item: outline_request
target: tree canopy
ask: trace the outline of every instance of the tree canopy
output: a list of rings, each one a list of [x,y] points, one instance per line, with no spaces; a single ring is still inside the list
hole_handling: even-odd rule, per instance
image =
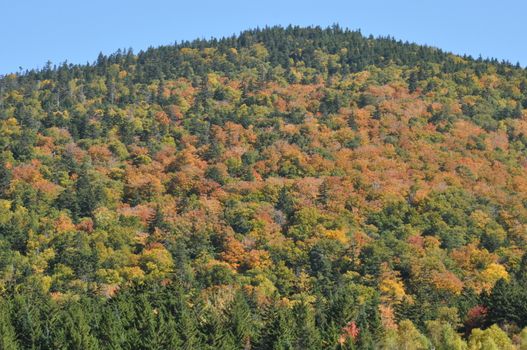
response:
[[[122,50],[85,65],[62,64],[0,77],[0,349],[523,349],[527,347],[527,254],[527,70],[509,63],[458,56],[436,48],[401,42],[389,37],[375,38],[335,26],[328,28],[288,26],[249,30],[232,37],[178,43],[142,51]]]

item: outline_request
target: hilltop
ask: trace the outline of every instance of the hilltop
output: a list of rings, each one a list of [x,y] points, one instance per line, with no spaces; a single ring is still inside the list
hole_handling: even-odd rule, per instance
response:
[[[130,49],[99,57],[93,64],[54,66],[0,77],[0,309],[9,311],[0,314],[0,348],[231,349],[413,348],[478,349],[478,343],[505,349],[525,346],[527,261],[527,70],[509,63],[458,56],[438,49],[385,38],[373,38],[335,26],[331,28],[276,27],[244,31],[239,36],[179,43],[134,53]]]

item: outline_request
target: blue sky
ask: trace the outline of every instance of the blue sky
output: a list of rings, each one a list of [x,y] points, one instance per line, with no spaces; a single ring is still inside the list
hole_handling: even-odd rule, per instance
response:
[[[456,53],[504,59],[527,66],[527,28],[526,24],[527,1],[523,0],[456,0],[365,0],[361,1],[351,0],[296,1],[278,0],[213,1],[195,0],[180,1],[174,0],[90,0],[86,1],[46,0],[0,0],[0,74],[16,71],[21,67],[28,69],[42,67],[48,59],[57,64],[66,60],[73,63],[94,62],[99,52],[111,53],[120,48],[132,47],[136,52],[147,47],[173,43],[180,40],[228,35],[259,26],[282,24],[313,25],[327,26],[336,23],[351,29],[360,29],[365,34],[390,35],[403,40],[432,45]]]

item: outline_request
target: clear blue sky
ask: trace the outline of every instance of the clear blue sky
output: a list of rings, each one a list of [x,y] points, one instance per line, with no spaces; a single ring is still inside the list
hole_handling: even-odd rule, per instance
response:
[[[364,34],[391,35],[401,39],[435,46],[456,53],[499,58],[527,66],[527,1],[523,0],[362,0],[325,0],[321,1],[253,0],[238,1],[228,0],[182,0],[91,0],[85,1],[67,0],[0,0],[0,74],[17,71],[19,66],[25,69],[42,67],[48,59],[57,64],[66,60],[73,63],[94,62],[99,52],[111,53],[120,48],[132,47],[135,52],[148,47],[172,43],[177,40],[229,35],[258,26],[281,24],[312,25],[326,26],[336,23],[351,29],[361,29]]]

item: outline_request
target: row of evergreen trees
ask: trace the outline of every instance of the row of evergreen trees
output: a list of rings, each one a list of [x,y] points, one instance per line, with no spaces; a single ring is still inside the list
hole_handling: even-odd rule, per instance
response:
[[[26,291],[0,301],[0,348],[4,350],[29,349],[145,349],[323,349],[397,349],[407,346],[412,349],[425,349],[435,345],[439,349],[465,349],[464,341],[455,333],[456,324],[446,315],[439,315],[437,321],[429,321],[421,328],[422,334],[409,319],[401,321],[398,333],[382,329],[376,303],[359,306],[356,321],[347,323],[352,330],[340,327],[357,305],[352,296],[337,292],[325,305],[316,309],[306,300],[300,300],[291,305],[286,306],[277,299],[263,308],[258,308],[252,298],[242,291],[228,290],[229,298],[212,300],[173,285],[148,287],[144,286],[125,287],[109,300],[94,296],[77,297],[57,302],[48,296],[32,291]],[[502,280],[486,298],[490,312],[489,322],[515,322],[526,327],[525,309],[527,294],[514,280],[512,287]],[[490,328],[482,340],[496,342],[505,335],[496,328]],[[494,340],[490,330],[500,333]],[[478,330],[470,338],[477,338]]]
[[[286,307],[277,300],[264,308],[257,308],[253,300],[241,291],[232,292],[226,300],[217,299],[213,301],[196,295],[191,296],[181,288],[172,286],[137,286],[123,289],[110,299],[88,296],[57,302],[47,296],[34,292],[25,292],[1,301],[0,324],[0,348],[5,350],[24,349],[228,349],[315,349],[340,347],[338,341],[344,312],[352,306],[344,304],[350,300],[337,298],[326,311],[318,312],[306,301],[299,301],[293,305]],[[374,305],[364,305],[357,321],[361,334],[355,341],[348,341],[346,347],[372,348],[374,341],[380,337],[379,317]]]

